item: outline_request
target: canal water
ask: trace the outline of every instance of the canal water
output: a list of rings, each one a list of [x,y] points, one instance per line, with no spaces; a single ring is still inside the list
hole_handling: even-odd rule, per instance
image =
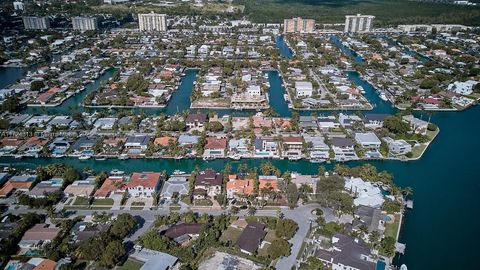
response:
[[[480,269],[480,262],[477,258],[477,244],[480,239],[478,231],[480,224],[480,181],[478,176],[480,145],[478,141],[480,126],[476,124],[480,115],[480,107],[476,106],[463,112],[432,113],[432,121],[440,127],[441,131],[420,160],[408,162],[392,161],[377,161],[369,162],[381,170],[386,170],[394,174],[396,184],[402,187],[413,187],[414,210],[408,210],[400,236],[400,242],[407,244],[406,254],[395,259],[398,264],[404,263],[411,269]],[[253,167],[259,168],[261,164],[268,161],[258,160],[243,160],[239,161],[217,160],[208,162],[201,160],[164,160],[142,159],[96,161],[92,160],[80,161],[74,158],[52,159],[26,159],[0,158],[0,164],[33,168],[38,165],[44,165],[55,162],[61,162],[82,169],[87,167],[98,171],[123,170],[127,172],[140,171],[157,171],[166,170],[172,172],[177,169],[184,171],[192,171],[195,167],[221,169],[229,162],[235,169],[241,162]],[[183,110],[189,107],[189,94],[196,76],[196,72],[187,72],[177,93],[172,98],[172,103],[164,110],[170,114]],[[365,89],[367,98],[375,105],[374,112],[385,113],[395,112],[391,105],[378,98],[373,87],[364,81],[356,73],[349,73],[349,78]],[[270,91],[270,103],[280,115],[289,115],[290,111],[280,101],[284,98],[278,73],[269,73]],[[284,171],[288,170],[311,174],[316,173],[320,165],[303,161],[273,160],[272,163]],[[0,83],[6,84],[8,77],[0,77]],[[361,164],[365,162],[351,162],[346,165],[353,166]],[[323,164],[327,169],[331,169],[335,164]],[[82,100],[78,96],[78,100],[67,106],[73,106]],[[342,48],[346,54],[350,52]]]

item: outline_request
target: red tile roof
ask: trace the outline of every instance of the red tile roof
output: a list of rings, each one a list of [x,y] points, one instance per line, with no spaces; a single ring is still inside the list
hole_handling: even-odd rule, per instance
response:
[[[147,187],[151,188],[155,188],[157,187],[161,177],[161,173],[151,172],[144,172],[140,173],[133,173],[128,183],[127,184],[127,188],[131,188],[139,186]]]

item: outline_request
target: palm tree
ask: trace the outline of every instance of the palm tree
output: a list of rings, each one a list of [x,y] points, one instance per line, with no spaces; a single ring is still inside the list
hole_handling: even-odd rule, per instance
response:
[[[250,206],[247,211],[248,211],[248,215],[253,216],[254,216],[256,212],[256,208],[252,206]]]

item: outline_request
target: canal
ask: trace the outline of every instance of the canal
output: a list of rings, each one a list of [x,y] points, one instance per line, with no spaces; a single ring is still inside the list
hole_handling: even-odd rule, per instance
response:
[[[402,187],[411,186],[414,191],[413,197],[416,208],[407,211],[399,241],[407,244],[406,254],[396,259],[397,264],[405,263],[411,269],[480,269],[480,262],[477,258],[477,243],[480,238],[478,230],[480,223],[480,183],[478,175],[480,146],[478,139],[480,132],[480,126],[476,124],[480,115],[480,107],[476,106],[463,112],[451,112],[433,113],[432,120],[442,130],[420,160],[408,162],[390,161],[381,161],[369,162],[381,170],[386,170],[394,174],[396,184]],[[229,162],[235,168],[242,163],[258,168],[265,160],[250,160],[240,161],[218,160],[208,162],[201,160],[164,160],[142,159],[96,161],[92,160],[80,161],[74,158],[54,159],[26,159],[0,158],[0,164],[33,168],[38,165],[60,162],[82,169],[87,167],[99,171],[106,171],[117,169],[129,172],[138,171],[157,171],[166,170],[170,173],[174,170],[192,171],[195,167],[221,169]],[[164,111],[169,114],[189,108],[189,92],[195,80],[196,72],[187,72],[177,92],[173,95],[171,104],[166,109],[155,112]],[[269,89],[271,106],[281,115],[285,116],[291,113],[283,102],[283,95],[279,73],[269,73],[270,91]],[[347,74],[351,80],[365,89],[367,98],[375,105],[374,112],[385,113],[395,112],[391,105],[378,98],[373,87],[361,79],[357,72]],[[303,173],[316,173],[320,165],[302,161],[272,160],[273,164],[283,170],[295,171]],[[76,101],[72,101],[63,109],[77,106],[82,101],[79,95]],[[6,82],[11,78],[1,76],[0,83],[6,85],[14,81]],[[355,54],[345,48],[341,48],[346,54],[351,53],[356,58]],[[365,162],[352,162],[347,164],[353,166]],[[328,170],[335,164],[324,164]],[[69,113],[68,109],[62,113]]]

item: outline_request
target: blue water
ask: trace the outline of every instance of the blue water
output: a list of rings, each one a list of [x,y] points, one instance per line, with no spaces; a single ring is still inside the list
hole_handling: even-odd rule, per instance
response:
[[[24,75],[25,75],[28,70],[27,68],[23,68],[5,67],[0,67],[0,89],[17,82]]]
[[[384,261],[380,260],[378,262],[377,260],[376,269],[377,270],[384,270],[386,265]]]
[[[276,46],[279,51],[281,56],[286,58],[291,59],[293,56],[293,52],[287,45],[284,40],[284,37],[281,35],[277,35],[275,40],[276,42]]]
[[[269,98],[270,106],[281,116],[291,116],[291,112],[284,98],[284,94],[286,93],[285,88],[281,84],[282,82],[278,71],[268,71],[268,79],[270,84],[269,93]]]

